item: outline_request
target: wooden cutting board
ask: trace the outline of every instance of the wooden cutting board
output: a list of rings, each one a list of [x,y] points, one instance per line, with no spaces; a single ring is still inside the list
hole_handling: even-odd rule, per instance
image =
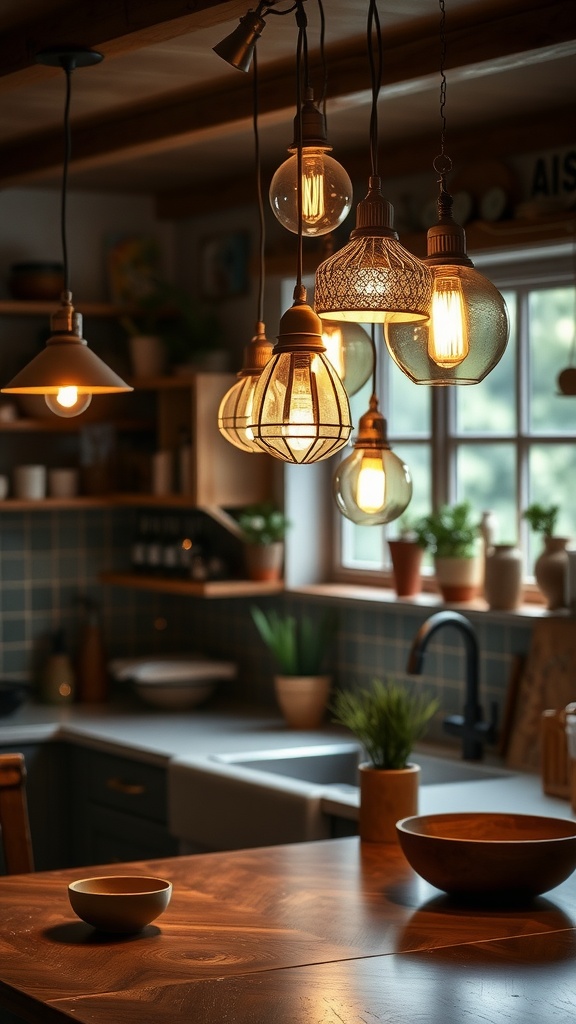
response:
[[[506,758],[507,766],[513,769],[539,771],[541,766],[541,713],[547,709],[559,709],[576,700],[576,618],[546,618],[536,622],[533,629],[530,646],[518,687]]]

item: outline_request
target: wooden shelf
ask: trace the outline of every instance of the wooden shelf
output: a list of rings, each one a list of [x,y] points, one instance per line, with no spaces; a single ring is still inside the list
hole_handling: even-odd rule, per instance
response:
[[[59,300],[44,301],[22,300],[5,300],[0,300],[0,316],[51,316],[59,306]],[[100,302],[74,302],[74,308],[82,315],[88,317],[116,318],[126,313],[126,309],[115,304]]]
[[[35,418],[20,417],[13,420],[0,421],[0,433],[77,433],[84,425],[104,422],[101,417],[92,417],[81,421],[74,418],[66,419],[51,415],[50,417],[33,419]],[[114,419],[113,423],[117,430],[123,432],[143,432],[152,431],[155,427],[153,420],[135,419],[126,419]]]
[[[39,500],[25,500],[13,498],[8,498],[0,502],[0,514],[16,511],[29,511],[38,512],[71,510],[110,507],[111,503],[110,498],[106,496],[80,496],[68,499],[47,497]]]
[[[130,573],[104,572],[99,575],[100,582],[106,585],[173,594],[211,598],[238,597],[256,595],[281,593],[284,589],[284,581],[272,582],[259,582],[247,580],[215,580],[202,582],[141,575]]]

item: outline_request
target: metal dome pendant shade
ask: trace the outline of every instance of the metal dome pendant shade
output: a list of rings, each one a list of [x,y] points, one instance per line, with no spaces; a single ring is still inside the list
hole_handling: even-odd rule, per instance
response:
[[[321,321],[306,301],[306,290],[297,286],[294,305],[282,316],[277,344],[269,361],[260,374],[254,397],[254,421],[251,428],[260,446],[278,459],[295,464],[313,463],[330,457],[345,445],[351,433],[351,420],[348,398],[342,382],[326,354],[321,335]]]
[[[372,175],[369,182],[369,193],[357,206],[357,225],[351,234],[349,243],[317,267],[315,285],[315,308],[319,315],[330,319],[357,323],[410,322],[424,321],[429,317],[432,288],[432,279],[429,269],[400,244],[397,233],[393,229],[393,208],[382,194],[380,177]]]

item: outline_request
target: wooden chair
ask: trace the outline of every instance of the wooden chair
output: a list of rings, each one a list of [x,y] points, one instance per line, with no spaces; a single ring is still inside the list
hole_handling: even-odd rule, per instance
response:
[[[6,874],[30,873],[34,871],[33,855],[25,785],[26,771],[24,755],[17,753],[0,754],[0,838],[3,846]]]

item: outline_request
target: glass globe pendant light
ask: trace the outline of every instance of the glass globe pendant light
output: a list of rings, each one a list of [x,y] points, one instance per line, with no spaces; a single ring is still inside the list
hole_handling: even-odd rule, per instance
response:
[[[67,177],[70,154],[70,121],[71,75],[74,68],[91,66],[102,61],[102,55],[94,51],[75,48],[58,47],[39,53],[36,58],[38,63],[62,68],[66,73],[65,132],[65,151],[63,171],[61,209],[61,229],[65,286],[61,299],[61,305],[51,317],[51,335],[42,351],[24,367],[1,392],[19,394],[43,394],[49,409],[57,415],[66,418],[78,416],[89,407],[93,394],[128,392],[133,390],[90,349],[82,335],[82,316],[76,313],[72,304],[66,234],[66,209]]]
[[[316,271],[315,294],[315,308],[319,315],[328,319],[359,323],[371,323],[388,321],[411,322],[424,321],[429,317],[432,281],[429,269],[402,246],[393,227],[393,207],[383,196],[377,165],[378,141],[377,106],[382,74],[382,48],[380,26],[376,0],[370,0],[368,14],[368,47],[372,86],[372,104],[370,126],[371,172],[368,195],[358,204],[356,226],[352,232],[348,244],[320,264]],[[376,27],[378,64],[376,68],[371,40]]]
[[[370,377],[373,369],[373,350],[370,338],[365,330],[358,324],[321,320],[322,339],[328,358],[336,370],[342,382],[349,397],[357,393]]]
[[[401,516],[409,504],[412,497],[412,481],[409,469],[398,456],[393,453],[388,442],[386,421],[378,409],[378,401],[375,391],[375,376],[374,372],[374,387],[367,412],[360,418],[358,434],[351,454],[340,463],[333,477],[333,495],[339,512],[357,525],[369,526],[386,524]]]
[[[352,200],[352,183],[345,169],[329,154],[332,148],[327,142],[326,117],[314,102],[312,89],[308,87],[301,113],[302,129],[302,229],[305,236],[317,237],[329,233],[341,224],[350,211]],[[298,164],[297,147],[294,142],[288,151],[293,154],[276,171],[271,182],[269,195],[272,209],[279,222],[288,230],[294,233],[298,233],[298,213],[297,184]]]
[[[277,342],[270,359],[260,374],[254,395],[252,433],[263,449],[283,461],[301,464],[316,462],[329,457],[346,444],[351,430],[350,406],[344,386],[328,357],[322,339],[320,319],[307,302],[306,290],[302,283],[302,131],[300,119],[301,106],[301,56],[306,34],[306,17],[302,0],[297,0],[297,23],[299,27],[296,76],[297,81],[298,203],[297,278],[294,291],[294,302],[281,319]]]
[[[254,336],[245,348],[242,368],[237,375],[238,380],[221,399],[218,415],[218,426],[221,434],[234,446],[246,452],[261,452],[262,448],[256,438],[250,425],[253,418],[254,395],[259,375],[271,356],[273,345],[266,337],[263,319],[263,306],[265,267],[265,229],[261,181],[260,146],[258,124],[258,75],[257,56],[254,52],[253,93],[253,126],[255,149],[256,186],[259,215],[259,264],[258,319]]]
[[[475,270],[473,262],[467,255],[464,229],[453,220],[452,213],[453,200],[446,188],[446,176],[453,164],[444,151],[446,125],[445,108],[446,95],[445,54],[445,1],[439,0],[441,14],[440,109],[441,123],[441,151],[434,161],[433,167],[439,175],[438,222],[428,230],[426,263],[434,275],[430,318],[425,324],[408,324],[391,321],[385,324],[385,340],[389,353],[398,366],[414,383],[433,385],[472,385],[482,381],[498,363],[506,349],[509,332],[508,314],[503,297],[491,282]]]

